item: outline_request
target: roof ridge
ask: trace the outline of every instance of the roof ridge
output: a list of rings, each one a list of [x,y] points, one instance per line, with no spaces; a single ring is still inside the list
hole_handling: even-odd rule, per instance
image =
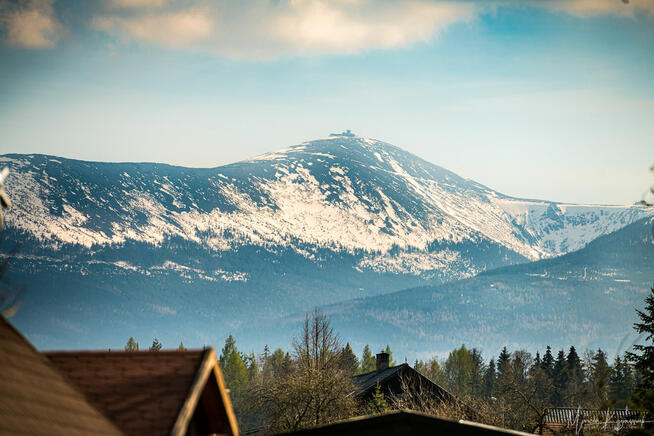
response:
[[[88,407],[94,411],[105,420],[107,424],[119,434],[124,434],[124,432],[110,419],[106,416],[104,412],[94,405],[94,403],[90,401],[85,393],[74,384],[48,357],[42,353],[19,331],[0,313],[0,324],[3,324],[8,327],[10,331],[17,335],[19,339],[35,353],[35,357],[40,360],[41,363],[60,377],[67,387],[80,396],[80,397]]]

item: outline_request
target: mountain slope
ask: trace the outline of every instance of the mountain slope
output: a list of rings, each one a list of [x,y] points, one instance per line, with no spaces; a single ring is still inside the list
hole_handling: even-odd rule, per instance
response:
[[[401,352],[410,355],[443,353],[463,343],[496,354],[502,346],[525,347],[533,351],[548,344],[558,348],[573,345],[580,347],[603,348],[611,353],[625,350],[636,338],[631,325],[637,320],[635,308],[643,308],[645,298],[654,282],[654,242],[652,238],[653,219],[643,219],[616,232],[599,238],[580,250],[560,257],[487,271],[475,277],[441,285],[415,288],[379,296],[347,301],[324,308],[344,335],[380,346],[390,342]]]
[[[93,163],[40,155],[4,155],[0,162],[12,171],[5,187],[15,205],[6,215],[5,239],[11,244],[21,244],[10,273],[29,288],[19,314],[24,331],[42,338],[42,346],[91,346],[97,342],[110,343],[112,335],[133,336],[136,332],[163,337],[173,321],[186,344],[199,337],[197,317],[219,337],[248,323],[253,316],[265,319],[355,297],[377,295],[409,287],[469,277],[489,269],[564,254],[648,215],[646,209],[630,206],[571,205],[511,198],[423,160],[387,143],[349,135],[339,135],[282,149],[251,160],[211,169],[195,169],[148,163]]]
[[[8,225],[53,245],[65,243],[85,246],[119,244],[132,240],[156,245],[171,237],[177,236],[217,251],[230,249],[238,245],[293,246],[304,244],[340,251],[387,252],[393,248],[426,251],[431,243],[455,243],[480,237],[501,245],[531,260],[565,253],[580,248],[596,237],[618,229],[645,215],[642,209],[631,207],[569,205],[511,198],[431,164],[388,144],[359,137],[338,136],[290,147],[252,160],[213,169],[193,169],[154,164],[109,164],[75,161],[45,156],[6,155],[2,160],[14,173],[6,189],[19,200],[16,208],[8,217]],[[409,261],[418,270],[424,270],[416,261]]]

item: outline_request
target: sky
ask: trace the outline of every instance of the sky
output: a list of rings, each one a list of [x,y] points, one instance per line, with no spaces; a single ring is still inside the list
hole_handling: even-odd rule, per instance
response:
[[[41,153],[77,159],[107,161],[150,161],[196,167],[215,167],[348,129],[359,135],[385,141],[508,195],[576,203],[623,204],[637,202],[654,182],[650,167],[654,162],[654,0],[483,0],[479,1],[383,0],[210,0],[0,0],[0,153]]]

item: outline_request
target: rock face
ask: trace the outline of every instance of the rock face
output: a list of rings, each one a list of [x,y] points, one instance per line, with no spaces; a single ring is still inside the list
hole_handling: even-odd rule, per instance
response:
[[[512,198],[425,161],[390,144],[346,134],[303,143],[249,160],[211,169],[195,169],[144,163],[93,163],[40,155],[4,155],[0,163],[12,170],[5,187],[15,206],[7,215],[6,240],[21,243],[12,272],[32,288],[25,298],[34,313],[46,314],[46,300],[57,297],[63,312],[78,304],[80,311],[101,312],[99,318],[108,320],[106,307],[98,309],[99,300],[124,313],[132,327],[141,329],[136,313],[153,312],[155,316],[176,316],[194,310],[223,328],[238,328],[246,316],[285,313],[356,297],[380,294],[407,287],[466,278],[497,267],[558,256],[581,248],[598,237],[615,231],[648,215],[645,209],[633,206],[574,205]],[[56,335],[45,321],[26,321],[23,327],[43,335],[45,345]],[[222,317],[215,316],[213,304],[228,309]],[[88,331],[85,316],[80,315],[80,324]]]

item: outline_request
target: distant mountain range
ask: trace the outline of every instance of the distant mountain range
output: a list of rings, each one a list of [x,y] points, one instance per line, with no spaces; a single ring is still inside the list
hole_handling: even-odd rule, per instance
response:
[[[611,234],[596,239],[578,251],[555,258],[501,268],[481,273],[475,277],[436,286],[425,286],[379,296],[351,300],[322,308],[348,338],[364,338],[374,344],[391,343],[410,356],[421,356],[448,351],[464,343],[496,356],[503,345],[512,349],[525,348],[533,352],[550,344],[555,349],[575,345],[581,349],[602,347],[613,356],[630,348],[637,338],[632,326],[638,319],[634,308],[643,309],[645,298],[654,283],[654,242],[652,238],[654,221],[648,217]],[[298,320],[288,316],[287,323],[295,328]]]
[[[9,274],[29,286],[14,322],[41,348],[120,346],[131,335],[150,341],[155,335],[165,343],[218,344],[229,333],[241,332],[246,343],[281,342],[283,328],[252,332],[251,327],[316,307],[423,285],[436,286],[498,268],[559,256],[582,248],[600,236],[610,234],[652,214],[639,206],[574,205],[509,197],[425,161],[390,144],[346,134],[303,143],[249,160],[211,169],[196,169],[146,163],[95,163],[41,155],[3,155],[0,162],[12,171],[5,187],[15,206],[8,212],[3,248],[20,244]]]

